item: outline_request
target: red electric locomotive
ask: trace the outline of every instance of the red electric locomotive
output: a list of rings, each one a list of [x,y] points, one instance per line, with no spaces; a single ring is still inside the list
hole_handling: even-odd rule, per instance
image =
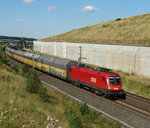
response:
[[[116,97],[125,99],[126,95],[122,88],[122,81],[120,75],[116,73],[110,72],[110,70],[109,69],[101,68],[93,68],[82,65],[83,66],[71,66],[71,70],[69,76],[72,83],[78,86],[82,86],[88,88],[94,92],[99,95],[104,95],[106,97],[112,98]]]

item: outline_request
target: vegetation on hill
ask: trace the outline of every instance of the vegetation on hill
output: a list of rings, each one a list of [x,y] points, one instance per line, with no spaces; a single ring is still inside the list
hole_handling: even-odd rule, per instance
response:
[[[145,15],[141,15],[120,19],[122,18],[117,18],[116,20],[105,22],[94,25],[88,26],[78,29],[73,30],[65,33],[50,37],[43,39],[40,40],[44,41],[57,41],[76,42],[81,42],[98,43],[115,44],[119,44],[138,45],[143,45],[150,46],[150,24],[149,20],[150,18],[150,14],[143,14]]]

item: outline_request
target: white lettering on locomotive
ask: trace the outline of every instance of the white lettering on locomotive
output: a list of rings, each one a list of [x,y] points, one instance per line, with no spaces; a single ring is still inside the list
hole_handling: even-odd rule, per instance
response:
[[[91,78],[91,82],[96,83],[96,78],[92,77]]]

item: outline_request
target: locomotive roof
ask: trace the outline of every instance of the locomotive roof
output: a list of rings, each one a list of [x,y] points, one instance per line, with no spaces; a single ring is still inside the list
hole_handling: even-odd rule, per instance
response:
[[[87,70],[88,68],[89,71],[88,72],[92,73],[93,74],[99,74],[103,75],[114,76],[115,75],[116,76],[117,75],[118,77],[119,74],[112,72],[111,73],[111,69],[103,68],[96,68],[88,66],[83,65],[85,66],[81,65],[83,66],[79,65],[78,66],[74,66],[72,67],[76,70],[78,69],[75,67],[80,67],[80,70],[84,71],[82,72],[87,72]]]
[[[110,74],[116,74],[118,73],[112,72],[112,70],[111,69],[98,67],[94,67],[88,66],[84,64],[81,64],[77,66],[79,67],[91,70],[105,73]]]
[[[111,70],[112,71],[111,69],[98,67],[93,67],[82,64],[80,64],[79,67],[84,67],[82,68],[90,69],[95,71],[104,72],[111,72],[112,74]]]

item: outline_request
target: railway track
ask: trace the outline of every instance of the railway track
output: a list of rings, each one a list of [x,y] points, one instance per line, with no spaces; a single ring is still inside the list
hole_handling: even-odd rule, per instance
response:
[[[113,100],[107,99],[104,97],[96,96],[100,98],[100,99],[102,98],[106,100],[108,100],[115,104],[122,106],[128,109],[129,110],[134,112],[145,118],[146,118],[150,119],[150,99],[140,96],[127,92],[126,93],[126,99],[121,99]]]
[[[101,99],[102,98],[106,100],[108,100],[115,104],[122,106],[128,109],[129,110],[134,112],[145,118],[146,118],[150,119],[150,99],[137,95],[127,92],[126,93],[126,99],[118,99],[114,100],[105,98],[105,97],[98,96],[94,94],[92,95],[94,95]],[[86,91],[89,89],[87,89],[86,88],[82,91]],[[88,91],[90,94],[91,92]],[[80,87],[75,87],[78,88]]]
[[[126,100],[117,100],[114,102],[129,109],[130,110],[135,112],[139,114],[143,117],[148,118],[150,118],[150,99],[139,96],[128,92],[126,92],[127,96],[126,94]]]
[[[119,99],[113,100],[107,99],[103,97],[97,96],[98,97],[101,99],[102,98],[106,100],[108,100],[112,102],[114,104],[116,104],[123,107],[127,108],[127,109],[136,113],[145,118],[146,118],[150,119],[150,99],[140,96],[127,92],[126,93],[126,99]]]

